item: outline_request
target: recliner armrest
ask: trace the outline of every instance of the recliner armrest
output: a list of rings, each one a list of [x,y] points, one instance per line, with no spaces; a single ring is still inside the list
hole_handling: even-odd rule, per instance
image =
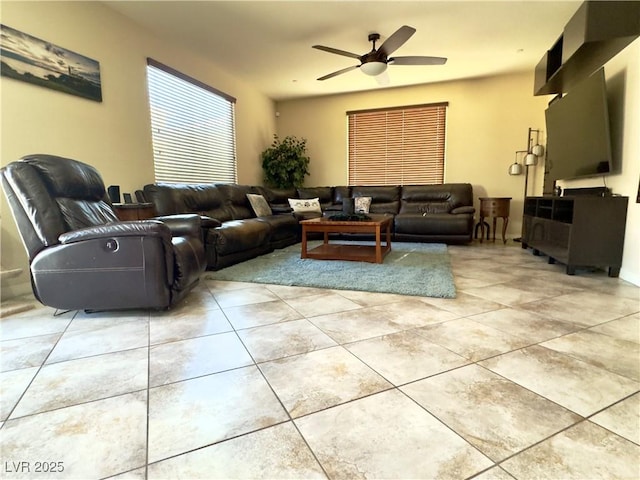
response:
[[[189,236],[199,238],[201,238],[202,234],[201,230],[202,222],[200,215],[194,214],[177,214],[173,215],[153,217],[153,220],[157,220],[165,224],[170,230],[173,236]]]
[[[458,207],[451,210],[450,214],[471,214],[475,213],[475,208],[471,206],[461,206],[463,207]]]
[[[59,236],[60,243],[65,244],[69,244],[89,240],[106,238],[133,236],[143,236],[158,237],[171,244],[171,232],[169,228],[161,222],[153,220],[145,220],[143,221],[115,222],[67,232]]]
[[[217,219],[208,216],[202,215],[199,217],[201,218],[201,222],[202,228],[216,228],[221,226],[222,222]]]

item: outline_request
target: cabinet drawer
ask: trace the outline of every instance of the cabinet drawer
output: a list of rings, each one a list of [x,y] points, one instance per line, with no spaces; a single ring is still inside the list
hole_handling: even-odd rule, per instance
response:
[[[509,216],[510,206],[510,200],[492,199],[487,200],[481,200],[481,212],[483,216],[488,217],[505,217]]]
[[[504,217],[509,216],[509,208],[507,207],[494,207],[492,208],[486,208],[482,209],[483,216],[488,217]]]

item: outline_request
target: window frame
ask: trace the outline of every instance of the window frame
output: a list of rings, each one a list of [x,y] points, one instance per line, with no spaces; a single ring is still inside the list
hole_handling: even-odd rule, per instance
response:
[[[205,83],[151,58],[147,58],[146,71],[155,181],[165,183],[237,183],[237,161],[235,111],[236,98]],[[159,81],[179,82],[174,85],[183,88],[193,96],[184,97],[184,104],[180,104],[160,88],[154,91],[154,83]],[[224,127],[221,132],[216,133],[216,127]],[[218,152],[215,145],[223,145],[222,149]],[[210,93],[215,97],[202,97]]]
[[[349,185],[389,185],[434,184],[444,183],[446,156],[446,149],[448,101],[435,103],[397,106],[347,111],[347,175]],[[357,120],[361,121],[361,131],[358,132]],[[380,144],[380,136],[384,138]],[[423,149],[426,144],[428,149]]]

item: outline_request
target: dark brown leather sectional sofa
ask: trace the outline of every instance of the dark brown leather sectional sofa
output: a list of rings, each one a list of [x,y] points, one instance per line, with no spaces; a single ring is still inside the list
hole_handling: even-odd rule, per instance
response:
[[[197,185],[151,184],[144,187],[145,198],[155,205],[157,215],[170,215],[182,213],[196,213],[202,216],[208,269],[216,270],[298,242],[300,238],[299,219],[292,213],[288,202],[288,198],[319,199],[323,212],[342,211],[343,199],[363,196],[372,198],[370,212],[394,215],[393,240],[402,241],[454,243],[467,243],[472,240],[474,208],[472,186],[464,182],[435,185],[389,186],[351,186],[315,187],[292,189],[272,189],[262,186],[201,184]],[[263,195],[272,208],[273,216],[256,217],[247,198],[248,193]]]

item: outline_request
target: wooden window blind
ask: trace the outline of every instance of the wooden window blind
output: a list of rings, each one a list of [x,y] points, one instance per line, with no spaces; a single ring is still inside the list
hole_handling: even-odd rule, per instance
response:
[[[435,184],[444,183],[445,140],[447,103],[433,104],[347,112],[348,119],[349,185],[392,185]]]
[[[147,72],[154,158],[155,181],[159,182],[180,183],[235,183],[237,177],[235,131],[235,98],[230,96],[149,58],[147,64]]]

